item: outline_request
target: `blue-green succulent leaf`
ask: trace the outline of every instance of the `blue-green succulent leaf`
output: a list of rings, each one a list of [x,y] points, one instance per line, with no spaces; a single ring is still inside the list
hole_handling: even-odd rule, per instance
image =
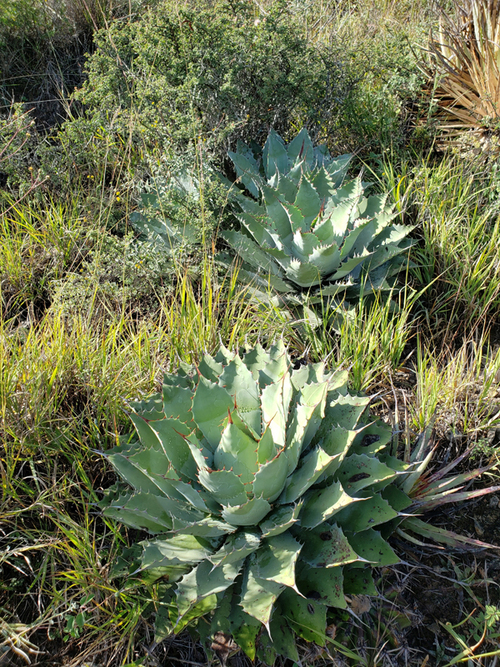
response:
[[[320,646],[324,646],[326,642],[326,617],[327,607],[323,604],[317,602],[311,599],[307,599],[299,595],[291,589],[286,589],[280,597],[280,607],[283,615],[290,624],[293,630],[301,637],[307,641],[312,642]]]
[[[238,532],[228,537],[220,549],[208,557],[213,567],[219,567],[225,564],[239,562],[258,549],[261,543],[261,539],[257,533],[253,531],[238,530]]]
[[[389,545],[385,539],[381,537],[380,533],[371,528],[359,533],[346,533],[347,538],[353,548],[359,556],[377,566],[385,566],[394,564],[399,562],[399,559],[393,550]]]
[[[346,506],[359,502],[360,499],[354,498],[347,494],[342,487],[341,483],[338,481],[324,488],[311,490],[307,495],[299,518],[301,526],[308,528],[314,528],[326,521]]]
[[[301,465],[290,475],[286,481],[286,486],[280,498],[280,503],[287,503],[294,502],[302,496],[317,480],[328,467],[334,459],[334,456],[330,456],[319,446],[313,449],[303,457]]]
[[[224,507],[222,514],[225,521],[234,526],[252,526],[257,524],[268,514],[271,509],[271,505],[264,498],[253,498],[244,504],[237,506],[232,506]]]
[[[236,473],[230,470],[210,470],[206,468],[200,468],[198,472],[198,478],[200,483],[212,496],[216,501],[222,505],[241,505],[247,502],[247,495],[244,483]]]
[[[297,577],[297,584],[300,591],[305,597],[305,598],[328,606],[340,608],[346,608],[347,606],[343,591],[343,569],[339,567],[331,568],[312,568],[307,564],[303,564],[298,568]]]
[[[296,587],[295,578],[295,566],[301,550],[303,546],[288,532],[283,533],[266,539],[256,554],[252,565],[258,577],[263,579],[294,588]]]
[[[272,512],[266,517],[265,521],[261,522],[260,527],[263,537],[272,537],[285,532],[297,522],[302,506],[303,502],[301,501],[293,505],[286,505],[279,507]]]
[[[177,584],[177,603],[179,616],[179,620],[195,605],[201,600],[211,595],[225,591],[234,581],[238,575],[242,567],[244,561],[244,557],[237,561],[227,562],[214,568],[210,561],[204,560],[183,577],[181,581]]]
[[[272,503],[276,500],[281,493],[284,487],[288,473],[288,458],[286,453],[283,449],[271,460],[261,465],[255,475],[253,483],[253,494],[257,497],[262,497]]]
[[[257,442],[241,430],[234,423],[229,422],[223,431],[219,444],[214,453],[214,465],[219,470],[232,470],[236,475],[240,476],[241,480],[244,484],[249,484],[253,482],[254,475],[258,468],[257,455]]]
[[[228,411],[232,410],[234,406],[234,401],[224,388],[207,380],[201,376],[194,395],[192,409],[194,419],[198,427],[205,437],[210,447],[214,452],[219,444],[222,432],[228,420]]]
[[[301,559],[312,567],[319,568],[329,568],[357,561],[362,560],[354,550],[343,533],[341,528],[335,524],[324,524],[303,534],[304,544],[301,554]]]

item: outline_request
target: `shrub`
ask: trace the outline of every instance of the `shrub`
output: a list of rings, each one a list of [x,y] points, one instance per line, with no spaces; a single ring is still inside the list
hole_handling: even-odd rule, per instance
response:
[[[81,140],[84,136],[97,150],[106,144],[119,154],[127,145],[133,165],[145,147],[160,154],[181,148],[199,137],[207,139],[215,154],[222,159],[237,137],[264,139],[272,125],[286,135],[293,122],[313,126],[316,132],[326,130],[333,115],[352,85],[337,53],[310,44],[284,2],[276,2],[261,16],[256,15],[254,6],[247,3],[206,2],[180,7],[168,0],[164,1],[134,22],[115,21],[96,36],[97,51],[87,61],[88,80],[74,96],[86,109],[84,117],[73,121],[66,129],[72,143],[81,153]],[[99,161],[99,154],[86,156]],[[83,156],[74,155],[77,163]]]

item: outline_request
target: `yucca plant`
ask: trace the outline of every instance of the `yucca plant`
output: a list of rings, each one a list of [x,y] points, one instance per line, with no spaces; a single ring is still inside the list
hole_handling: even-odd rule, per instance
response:
[[[295,309],[303,305],[325,311],[326,303],[357,302],[362,295],[394,290],[394,277],[407,261],[407,250],[412,243],[406,238],[412,228],[393,223],[398,214],[388,202],[388,194],[365,196],[361,175],[346,182],[346,172],[352,156],[348,155],[332,158],[325,146],[314,147],[306,130],[302,130],[288,145],[272,130],[262,150],[239,143],[237,151],[229,153],[240,183],[246,192],[234,186],[232,192],[236,216],[242,225],[242,231],[225,231],[220,234],[240,257],[243,266],[238,276],[254,286],[258,299],[265,300],[270,288],[275,293],[274,302]]]
[[[440,9],[440,27],[438,36],[431,34],[427,61],[422,67],[430,82],[425,91],[437,105],[436,122],[445,140],[453,139],[471,129],[483,141],[493,134],[498,135],[500,128],[500,9],[497,0],[466,0],[460,4],[454,0],[456,18],[452,18],[444,9]]]
[[[239,356],[222,347],[214,357],[206,355],[197,367],[183,365],[177,374],[166,374],[161,395],[130,405],[135,434],[104,454],[123,479],[108,491],[101,503],[104,514],[135,528],[148,531],[151,535],[123,553],[115,573],[132,581],[155,582],[156,642],[190,624],[203,640],[231,637],[252,660],[261,646],[260,658],[272,665],[276,653],[297,661],[296,637],[326,645],[329,608],[346,608],[346,594],[377,595],[371,568],[397,563],[398,557],[386,539],[395,531],[416,541],[415,534],[424,534],[452,544],[459,544],[449,531],[427,530],[427,524],[407,514],[449,501],[455,487],[467,480],[463,475],[444,480],[438,476],[421,479],[430,456],[423,456],[429,442],[423,437],[412,460],[405,464],[394,456],[391,428],[368,414],[368,397],[348,394],[346,371],[326,372],[322,363],[295,368],[281,343],[266,351],[260,345]],[[416,505],[410,498],[416,488]]]

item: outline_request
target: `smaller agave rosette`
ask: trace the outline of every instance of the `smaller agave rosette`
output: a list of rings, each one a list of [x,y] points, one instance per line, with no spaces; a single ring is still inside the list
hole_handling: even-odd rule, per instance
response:
[[[240,356],[222,348],[214,357],[206,355],[198,366],[185,366],[176,374],[166,374],[162,394],[130,406],[136,434],[104,454],[124,480],[108,491],[101,504],[105,515],[152,534],[132,549],[132,566],[120,572],[166,582],[156,621],[157,640],[204,616],[210,622],[197,624],[205,640],[219,632],[231,635],[252,660],[256,656],[257,637],[272,637],[269,650],[297,661],[296,636],[325,645],[328,607],[346,608],[345,594],[376,594],[371,568],[399,561],[386,539],[401,520],[400,512],[411,502],[399,487],[407,467],[391,455],[391,430],[386,424],[368,418],[368,398],[348,394],[346,371],[325,372],[324,364],[305,365],[295,370],[282,343],[266,351],[260,345]]]
[[[222,231],[221,235],[240,257],[239,280],[253,286],[255,298],[263,302],[268,300],[269,289],[274,293],[273,302],[292,308],[323,303],[354,303],[364,296],[374,293],[390,292],[395,289],[395,277],[408,260],[407,251],[413,242],[406,238],[413,228],[393,222],[400,215],[388,202],[389,194],[365,196],[365,187],[360,176],[345,181],[351,155],[331,158],[325,146],[314,146],[304,128],[288,145],[272,130],[262,150],[239,143],[236,152],[229,152],[239,182],[246,192],[234,186],[231,191],[236,216],[241,224],[241,231],[231,230]],[[227,264],[231,258],[222,256]]]

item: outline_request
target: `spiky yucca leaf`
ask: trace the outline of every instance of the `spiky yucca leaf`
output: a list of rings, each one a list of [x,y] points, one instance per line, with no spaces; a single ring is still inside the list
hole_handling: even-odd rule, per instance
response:
[[[292,307],[319,304],[326,301],[357,301],[362,295],[394,289],[392,277],[398,273],[407,259],[405,251],[412,245],[406,237],[412,228],[394,223],[398,214],[388,202],[388,195],[373,195],[366,198],[361,176],[345,182],[350,155],[332,158],[324,146],[314,147],[304,128],[288,145],[272,130],[262,151],[252,149],[240,143],[236,152],[229,154],[235,166],[238,179],[250,195],[236,188],[232,190],[237,216],[242,225],[242,231],[224,231],[221,235],[238,254],[243,262],[238,278],[253,284],[262,300],[270,286],[277,296],[276,302]]]
[[[422,68],[432,82],[424,90],[438,105],[436,120],[444,140],[449,142],[468,130],[472,130],[484,140],[488,135],[497,134],[500,126],[500,10],[497,0],[467,0],[460,4],[454,0],[456,19],[452,18],[443,8],[440,12],[440,30],[437,36],[430,34],[429,58]]]
[[[371,573],[373,566],[394,564],[399,559],[386,540],[406,519],[412,532],[428,535],[415,518],[407,519],[413,505],[410,497],[425,466],[417,456],[425,451],[425,442],[418,448],[415,460],[404,464],[393,456],[391,428],[369,417],[367,397],[348,394],[345,371],[326,372],[324,363],[294,368],[282,343],[266,351],[260,345],[239,356],[222,347],[215,357],[206,355],[197,367],[183,366],[177,374],[166,374],[161,395],[130,405],[136,434],[105,454],[124,481],[108,491],[101,504],[105,515],[151,534],[122,557],[115,573],[157,583],[156,640],[193,623],[204,640],[220,633],[231,636],[252,660],[255,656],[261,631],[270,634],[274,652],[297,660],[296,636],[325,645],[328,607],[346,607],[345,594],[377,594]],[[453,483],[433,489],[433,497],[453,488]],[[420,492],[417,512],[423,507]],[[439,482],[435,475],[428,484]]]

